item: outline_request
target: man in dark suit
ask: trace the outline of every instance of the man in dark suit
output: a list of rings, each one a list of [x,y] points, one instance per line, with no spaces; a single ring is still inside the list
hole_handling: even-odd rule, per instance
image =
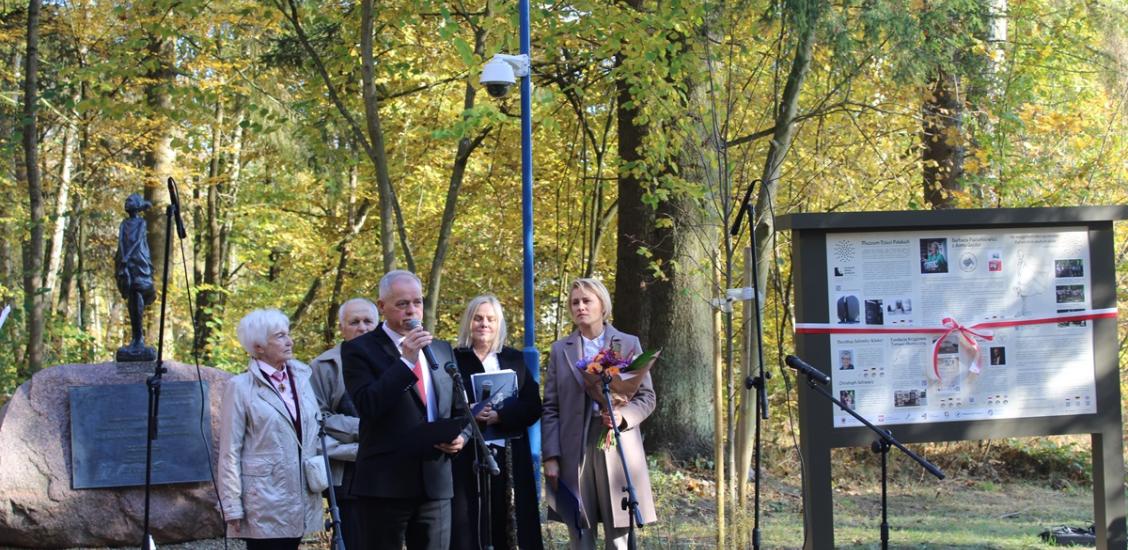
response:
[[[452,489],[451,457],[461,450],[470,437],[469,426],[450,442],[437,444],[422,454],[405,450],[404,445],[420,427],[429,422],[450,417],[453,399],[452,380],[442,367],[454,360],[449,343],[433,339],[432,335],[420,327],[411,328],[413,321],[421,320],[423,307],[422,283],[414,274],[406,271],[391,271],[381,279],[377,307],[385,321],[374,330],[342,344],[341,352],[345,385],[360,417],[359,447],[355,473],[350,493],[358,498],[357,513],[362,519],[362,549],[400,550],[405,542],[409,550],[446,550],[449,544]],[[429,365],[421,350],[429,345],[439,363],[438,368]]]

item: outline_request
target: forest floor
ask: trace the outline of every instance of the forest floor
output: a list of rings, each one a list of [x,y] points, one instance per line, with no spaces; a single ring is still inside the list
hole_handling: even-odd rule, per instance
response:
[[[944,470],[945,480],[937,480],[896,450],[889,457],[888,520],[890,527],[890,549],[1012,550],[1056,547],[1039,539],[1040,532],[1061,525],[1086,528],[1093,524],[1094,510],[1087,436],[1055,436],[1046,438],[955,442],[910,446]],[[650,471],[660,522],[640,530],[640,549],[697,549],[718,548],[712,463],[680,464],[652,458]],[[880,548],[881,494],[879,459],[867,449],[835,449],[832,453],[832,478],[835,547],[855,550]],[[804,543],[802,485],[798,453],[777,441],[765,454],[761,491],[761,548],[774,549],[799,549]],[[733,525],[752,531],[751,494],[747,517],[735,518],[730,509],[726,519],[730,529],[726,543],[727,548],[751,548],[749,544],[734,542]],[[567,532],[561,523],[548,523],[544,530],[547,548],[567,549]]]
[[[890,549],[1021,550],[1054,547],[1037,537],[1042,530],[1058,525],[1089,527],[1093,518],[1092,489],[1067,484],[1052,488],[1049,483],[1022,481],[996,483],[955,476],[942,481],[915,478],[910,481],[892,480],[889,489]],[[717,549],[714,532],[716,515],[711,481],[683,471],[655,476],[655,487],[667,496],[659,500],[659,523],[639,530],[639,549]],[[856,550],[879,549],[880,485],[876,482],[836,486],[834,510],[836,548]],[[761,496],[762,547],[769,549],[800,549],[803,543],[802,504],[800,485],[764,479]],[[547,522],[543,531],[547,549],[567,549],[567,532],[561,523]],[[160,546],[170,550],[224,550],[222,539]],[[303,550],[328,550],[327,537],[301,545]],[[243,550],[242,541],[230,540],[227,549]],[[746,547],[728,542],[728,548]],[[743,521],[749,531],[753,522]]]
[[[1061,525],[1087,527],[1092,523],[1093,511],[1091,488],[1066,485],[1056,488],[1044,483],[1025,481],[995,483],[957,477],[939,481],[930,478],[890,482],[888,502],[891,549],[974,549],[1011,550],[1054,547],[1041,541],[1037,534],[1048,528]],[[715,505],[711,495],[711,483],[685,475],[681,495],[660,502],[659,523],[640,530],[640,549],[715,549]],[[880,549],[880,483],[858,481],[835,487],[834,518],[836,548],[858,549]],[[804,544],[801,487],[796,484],[765,479],[761,487],[761,521],[762,547],[770,549],[799,549]],[[546,548],[567,549],[567,534],[562,525],[554,523],[545,528]],[[750,532],[753,521],[749,518],[740,522]],[[733,548],[746,546],[733,544],[731,540],[726,546]]]
[[[1078,438],[1039,439],[1036,444],[967,442],[915,448],[948,474],[942,482],[924,473],[914,462],[896,453],[890,454],[889,515],[891,549],[1020,550],[1055,547],[1039,539],[1039,533],[1055,526],[1088,527],[1093,521],[1093,493],[1087,468],[1087,450],[1077,444]],[[680,464],[652,457],[650,471],[660,521],[639,530],[639,549],[717,549],[713,472],[708,463]],[[880,471],[876,456],[863,449],[837,449],[833,454],[834,535],[836,548],[856,550],[880,548]],[[803,546],[802,485],[794,452],[776,450],[765,455],[766,468],[761,486],[762,549],[799,549]],[[242,541],[215,539],[160,546],[172,550],[243,550]],[[543,531],[547,549],[567,549],[567,531],[561,523],[546,522]],[[328,550],[328,535],[302,545],[303,550]],[[752,518],[736,520],[730,510],[726,521],[751,532]],[[727,548],[751,548],[735,542],[730,530]]]

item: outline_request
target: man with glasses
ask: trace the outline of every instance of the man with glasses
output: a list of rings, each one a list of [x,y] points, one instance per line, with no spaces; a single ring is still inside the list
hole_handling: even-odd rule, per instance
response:
[[[357,513],[361,520],[361,548],[399,550],[406,544],[408,550],[447,550],[450,538],[450,500],[453,495],[450,459],[470,438],[469,426],[450,441],[437,444],[423,452],[408,448],[415,434],[428,423],[451,417],[454,384],[442,366],[454,360],[450,344],[433,338],[431,334],[418,325],[423,311],[422,283],[414,273],[398,270],[387,273],[380,281],[377,307],[384,321],[374,330],[342,344],[341,352],[345,385],[360,418],[359,450],[350,494],[358,498]],[[430,365],[421,350],[429,345],[440,365]]]

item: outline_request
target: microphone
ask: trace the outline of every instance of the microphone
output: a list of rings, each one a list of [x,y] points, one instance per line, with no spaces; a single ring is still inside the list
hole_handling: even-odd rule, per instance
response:
[[[751,182],[745,193],[737,212],[737,216],[730,230],[730,234],[734,237],[738,236],[740,232],[740,228],[744,215],[749,209],[751,196],[757,182],[762,181],[758,179]],[[751,223],[756,222],[753,219]]]
[[[178,235],[181,240],[186,239],[187,235],[181,214],[179,197],[174,179],[168,176],[167,182],[170,198],[170,205],[173,211]]]
[[[818,370],[801,359],[793,355],[787,355],[784,362],[790,367],[805,375],[810,379],[825,385],[830,384],[830,380],[829,376]]]
[[[429,345],[422,347],[421,351],[424,355],[432,371],[439,369],[439,363]],[[419,319],[410,319],[405,322],[406,327],[410,330],[412,330],[423,325]]]

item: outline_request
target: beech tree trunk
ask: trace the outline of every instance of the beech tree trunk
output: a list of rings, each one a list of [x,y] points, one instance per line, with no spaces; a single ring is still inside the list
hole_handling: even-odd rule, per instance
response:
[[[939,69],[922,106],[922,164],[924,200],[934,209],[947,209],[957,207],[956,193],[962,189],[961,181],[965,148],[963,144],[963,122],[964,104],[959,77]]]
[[[639,250],[650,248],[654,239],[654,211],[642,201],[646,191],[642,181],[634,173],[620,169],[617,174],[617,186],[619,209],[614,297],[614,325],[620,330],[638,336],[644,349],[649,349],[651,342],[648,324],[644,321],[651,317],[653,298],[651,288],[653,279],[649,258]],[[632,85],[625,77],[621,76],[616,80],[617,152],[621,165],[629,165],[641,160],[643,140],[649,131],[648,125],[638,121],[640,112],[630,90]],[[622,66],[626,60],[627,53],[621,51],[616,54],[616,66]],[[642,0],[628,0],[625,4],[636,10],[641,9]]]
[[[159,307],[165,255],[165,233],[172,228],[166,227],[165,212],[170,202],[166,181],[172,174],[175,157],[171,144],[173,136],[173,126],[168,118],[172,105],[171,91],[174,84],[174,65],[175,61],[172,41],[167,37],[150,35],[145,53],[155,62],[147,76],[149,82],[145,87],[146,106],[152,123],[151,141],[144,155],[144,196],[153,206],[144,213],[148,231],[148,241],[152,263],[154,284],[158,295],[153,306],[146,308],[146,343],[155,347],[159,337]],[[177,247],[173,246],[170,251],[169,272],[173,272]],[[165,341],[171,344],[171,323],[166,318],[165,329]],[[163,359],[171,358],[172,345],[167,345]],[[165,315],[171,315],[172,308]]]
[[[800,92],[810,67],[813,46],[816,40],[817,25],[825,6],[822,0],[805,0],[806,8],[798,24],[799,33],[786,83],[780,98],[772,137],[761,175],[762,183],[757,197],[753,236],[758,254],[756,287],[766,296],[768,277],[774,267],[772,260],[771,241],[774,230],[774,219],[770,206],[774,205],[783,163],[796,132],[796,117],[799,112]],[[755,400],[747,394],[740,405],[737,434],[738,478],[732,481],[737,484],[739,499],[742,505],[746,503],[748,496],[748,480],[753,458],[755,425],[760,421]],[[759,336],[752,330],[748,350],[748,365],[758,365],[762,359],[759,354]],[[759,308],[763,317],[763,303],[752,305]]]
[[[8,168],[6,176],[17,182],[25,180],[19,167],[23,166],[22,151],[14,142],[20,110],[16,107],[9,108],[8,104],[0,104],[0,150],[10,154],[3,164]],[[13,224],[2,224],[0,228],[0,284],[10,292],[20,283],[14,282],[15,261],[12,243],[17,241],[13,238]],[[19,47],[15,44],[5,45],[3,53],[6,66],[12,76],[12,80],[4,80],[3,85],[15,86],[22,73]],[[4,207],[13,207],[17,197],[3,197]],[[0,296],[0,303],[8,304],[9,295]]]
[[[648,335],[648,348],[662,348],[661,365],[651,371],[656,391],[660,392],[657,407],[645,425],[647,446],[662,449],[679,458],[711,455],[713,448],[714,424],[707,405],[712,402],[713,386],[712,366],[715,350],[714,317],[708,300],[713,293],[711,260],[715,252],[715,228],[697,200],[687,196],[675,196],[659,205],[659,216],[671,218],[673,226],[656,230],[655,256],[663,261],[666,278],[654,281],[648,286],[651,304]]]
[[[29,198],[29,215],[30,235],[24,246],[23,280],[27,333],[26,371],[22,374],[29,377],[42,368],[44,358],[45,300],[40,288],[44,250],[44,208],[38,156],[37,106],[38,100],[38,45],[40,0],[30,0],[28,4],[25,61],[24,70],[22,139],[24,154],[24,169]]]
[[[275,5],[289,20],[303,48],[310,57],[327,89],[328,96],[350,128],[376,169],[381,220],[380,240],[384,272],[396,268],[394,232],[398,233],[407,269],[414,272],[416,268],[412,250],[407,239],[406,228],[396,195],[388,174],[385,148],[378,110],[378,97],[375,92],[372,44],[374,11],[371,0],[362,0],[360,33],[362,74],[362,92],[365,104],[367,133],[361,129],[341,99],[321,58],[313,47],[301,24],[296,0],[285,0],[286,4],[282,5],[282,0],[276,0]]]
[[[235,205],[243,183],[242,176],[243,158],[242,154],[245,135],[242,123],[245,118],[244,98],[240,96],[235,99],[233,130],[231,141],[231,160],[229,164],[230,176],[226,181],[228,195],[226,205]],[[233,274],[231,264],[233,240],[229,238],[232,231],[234,222],[229,209],[223,219],[223,223],[220,229],[220,241],[222,245],[220,265],[221,265],[221,282],[226,286]]]
[[[380,228],[380,237],[383,268],[385,272],[396,269],[396,263],[394,233],[396,220],[392,195],[393,191],[388,169],[377,95],[374,82],[375,78],[373,52],[373,31],[374,9],[372,0],[361,0],[361,16],[360,37],[362,64],[362,92],[364,103],[366,124],[372,151],[370,157],[375,167],[379,194]]]
[[[348,243],[344,243],[338,250],[339,254],[334,282],[322,331],[323,346],[329,347],[334,343],[339,322],[339,307],[344,300],[342,294],[344,283],[347,273],[347,268],[351,255],[351,249]],[[350,227],[353,225],[356,212],[356,190],[358,186],[359,172],[356,163],[350,163],[347,174],[348,190],[346,205],[346,219]]]
[[[55,198],[55,222],[43,286],[50,293],[44,297],[48,304],[53,304],[55,299],[61,292],[56,286],[63,258],[63,244],[69,218],[68,209],[74,159],[75,142],[77,137],[77,125],[74,120],[76,113],[71,112],[67,115],[73,118],[66,122],[63,134],[61,167],[59,177],[59,183]],[[77,95],[73,98],[76,104],[79,99]]]
[[[678,457],[701,456],[712,453],[714,428],[711,416],[701,406],[712,401],[712,362],[714,351],[713,316],[709,306],[716,228],[697,200],[685,193],[674,193],[658,205],[657,213],[643,202],[647,191],[636,177],[619,170],[619,227],[614,311],[616,328],[638,335],[645,349],[662,348],[661,365],[651,371],[659,404],[644,426],[647,448],[664,450]],[[620,162],[625,165],[641,158],[643,140],[650,128],[637,122],[636,102],[630,91],[632,84],[628,75],[618,80],[618,121]],[[684,179],[709,187],[712,155],[703,152],[710,142],[691,138],[677,161]],[[690,102],[702,101],[698,83],[688,82]],[[669,219],[671,224],[657,228],[656,219]],[[656,277],[651,261],[661,269],[661,276]],[[621,51],[617,60],[621,65],[626,59]],[[640,2],[630,5],[640,10]]]
[[[220,196],[222,189],[221,182],[225,176],[224,147],[223,137],[225,110],[222,98],[218,98],[215,105],[211,139],[212,143],[212,150],[205,193],[205,210],[203,219],[196,217],[196,223],[204,227],[203,242],[198,245],[202,250],[204,257],[202,279],[198,279],[197,309],[195,316],[196,347],[200,352],[203,363],[211,365],[212,359],[211,341],[215,322],[219,315],[225,295],[222,291],[221,273],[223,244],[221,230]]]
[[[80,201],[72,199],[71,211],[73,219],[69,223],[63,238],[66,245],[63,255],[63,261],[58,280],[57,298],[55,311],[65,319],[70,317],[70,302],[74,292],[74,284],[76,279],[77,259],[79,252],[77,242],[77,227],[80,222],[78,208]]]
[[[489,132],[487,128],[474,137],[463,136],[459,141],[451,169],[447,193],[434,255],[427,280],[423,317],[426,330],[434,332],[437,317],[436,311],[441,289],[442,275],[456,212],[458,195],[465,176],[465,171],[472,154]],[[467,112],[474,107],[476,90],[472,84],[466,82],[464,90],[463,113]],[[486,33],[481,27],[476,27],[474,31],[475,54],[479,56],[484,52]],[[489,7],[485,17],[489,16]]]

